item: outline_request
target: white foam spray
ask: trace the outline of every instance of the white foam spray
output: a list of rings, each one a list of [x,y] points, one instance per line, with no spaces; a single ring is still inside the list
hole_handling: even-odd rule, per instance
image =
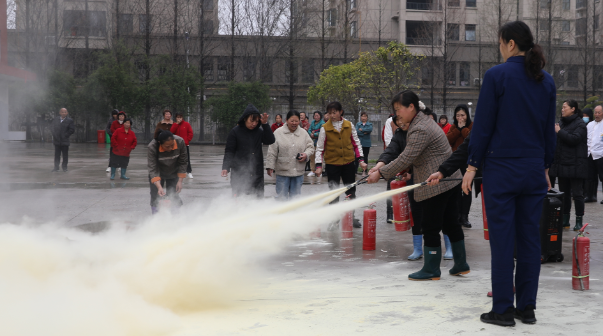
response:
[[[0,335],[22,336],[120,335],[175,335],[181,329],[182,317],[194,312],[232,305],[249,295],[255,283],[254,278],[261,275],[257,262],[282,250],[296,236],[309,234],[317,227],[338,218],[345,212],[417,186],[411,186],[327,207],[320,206],[322,199],[343,190],[339,189],[286,204],[269,201],[234,200],[225,198],[215,200],[205,208],[194,206],[183,208],[178,214],[162,213],[142,221],[137,230],[129,231],[120,228],[120,223],[114,223],[112,229],[97,236],[64,228],[52,223],[39,227],[5,224],[0,227]]]

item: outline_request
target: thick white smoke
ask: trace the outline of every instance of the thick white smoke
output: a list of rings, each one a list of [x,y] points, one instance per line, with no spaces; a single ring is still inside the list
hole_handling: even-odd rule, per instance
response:
[[[226,198],[217,199],[204,208],[193,206],[181,209],[176,215],[165,212],[141,221],[135,230],[125,230],[125,223],[113,223],[113,228],[97,235],[64,228],[56,223],[39,226],[0,224],[0,335],[22,336],[141,335],[173,335],[179,332],[183,316],[208,309],[229,307],[250,294],[261,272],[256,263],[266,257],[277,253],[295,237],[307,235],[321,225],[341,217],[342,213],[387,196],[382,194],[326,207],[316,197],[285,204],[272,201],[250,201]]]

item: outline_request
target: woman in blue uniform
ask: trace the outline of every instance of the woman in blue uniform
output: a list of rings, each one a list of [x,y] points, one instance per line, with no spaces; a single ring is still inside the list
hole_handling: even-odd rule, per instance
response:
[[[514,318],[532,324],[536,322],[535,314],[541,255],[539,224],[543,200],[550,185],[548,170],[553,160],[556,143],[555,126],[556,89],[552,77],[543,70],[545,62],[541,47],[534,43],[533,36],[529,28],[523,21],[505,23],[499,30],[500,51],[505,62],[488,70],[484,76],[469,145],[468,168],[463,180],[463,192],[470,193],[471,183],[478,169],[483,169],[483,186],[490,236],[492,272],[493,306],[491,312],[480,315],[482,322],[506,326],[515,326]],[[517,242],[517,257],[514,281],[514,246]],[[516,296],[512,291],[515,282]]]

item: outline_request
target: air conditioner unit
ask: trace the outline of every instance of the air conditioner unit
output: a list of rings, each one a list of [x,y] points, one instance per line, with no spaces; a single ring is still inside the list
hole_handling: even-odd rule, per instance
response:
[[[398,20],[399,18],[400,12],[398,11],[390,18],[393,20]]]

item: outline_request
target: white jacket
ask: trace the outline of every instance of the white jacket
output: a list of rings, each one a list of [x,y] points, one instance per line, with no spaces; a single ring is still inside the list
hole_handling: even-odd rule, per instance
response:
[[[275,169],[276,175],[292,177],[304,175],[306,163],[309,158],[314,152],[314,144],[308,133],[302,127],[298,127],[292,134],[286,124],[274,131],[275,142],[269,146],[266,161],[266,169]],[[305,153],[308,159],[302,163],[295,159],[298,153]]]

